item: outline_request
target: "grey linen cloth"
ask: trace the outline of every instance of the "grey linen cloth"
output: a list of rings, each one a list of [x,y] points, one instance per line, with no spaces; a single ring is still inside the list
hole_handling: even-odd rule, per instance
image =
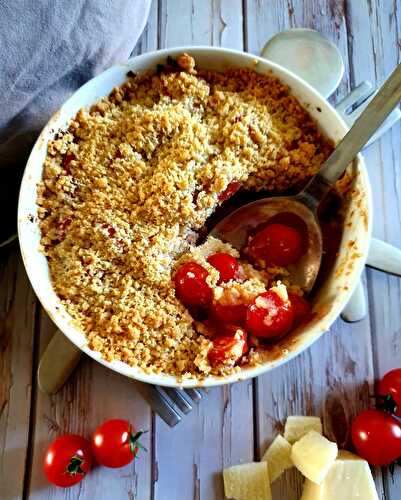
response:
[[[126,60],[132,51],[145,25],[151,0],[0,0],[0,165],[10,162],[15,163],[15,159],[27,153],[21,149],[21,136],[29,136],[28,143],[40,130],[54,111],[82,84],[114,63]]]
[[[146,23],[151,0],[0,0],[0,182],[2,186],[0,193],[0,206],[11,193],[7,186],[10,169],[21,173],[34,140],[53,112],[82,84],[114,63],[126,60],[131,53]]]

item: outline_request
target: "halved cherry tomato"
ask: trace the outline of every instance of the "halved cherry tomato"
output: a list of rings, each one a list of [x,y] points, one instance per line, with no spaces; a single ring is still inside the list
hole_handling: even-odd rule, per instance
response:
[[[138,449],[143,446],[139,443],[139,439],[144,431],[135,431],[129,421],[121,419],[112,419],[105,422],[97,428],[92,438],[92,447],[95,458],[98,463],[107,467],[115,468],[122,467],[128,464],[137,456]]]
[[[44,471],[49,481],[56,486],[65,487],[69,487],[80,482],[91,468],[92,464],[92,451],[89,441],[78,435],[69,434],[61,436],[52,442],[46,452],[44,460]]]
[[[259,294],[248,307],[247,311],[246,324],[247,330],[255,336],[270,339],[276,339],[285,335],[292,328],[294,321],[294,312],[290,301],[284,301],[275,291],[269,291]]]
[[[240,264],[236,258],[229,254],[224,252],[218,252],[211,255],[206,260],[219,272],[220,276],[218,282],[218,284],[232,280],[236,278],[240,268]]]
[[[247,338],[247,334],[245,330],[235,325],[227,325],[224,329],[224,334],[215,338],[213,341],[213,345],[208,354],[209,361],[212,366],[217,366],[223,364],[232,366],[241,359],[242,356],[248,351]]]
[[[212,317],[220,322],[225,323],[238,325],[242,325],[246,319],[247,309],[247,305],[243,304],[222,304],[218,302],[214,302],[210,309]]]
[[[194,262],[186,262],[179,268],[174,277],[176,292],[179,299],[185,306],[202,307],[206,307],[212,302],[213,296],[213,292],[210,286],[205,282],[209,272],[202,266]]]
[[[383,397],[385,401],[382,401],[383,406],[390,411],[401,417],[401,368],[390,371],[384,375],[379,384],[378,391],[379,395]]]
[[[240,188],[242,184],[238,181],[232,181],[232,182],[228,184],[227,188],[218,195],[218,200],[222,202],[225,201],[235,194]]]
[[[385,466],[389,465],[401,457],[401,425],[399,420],[395,417],[382,411],[372,409],[364,411],[353,420],[351,430],[352,442],[358,454],[372,465],[377,466]]]
[[[294,315],[294,327],[297,326],[310,316],[311,310],[311,305],[302,297],[294,293],[288,292],[288,298],[291,303],[293,309]]]
[[[256,261],[264,261],[268,265],[286,266],[297,262],[303,253],[303,238],[299,231],[295,228],[278,223],[271,223],[253,236],[249,242],[248,247],[249,256]]]

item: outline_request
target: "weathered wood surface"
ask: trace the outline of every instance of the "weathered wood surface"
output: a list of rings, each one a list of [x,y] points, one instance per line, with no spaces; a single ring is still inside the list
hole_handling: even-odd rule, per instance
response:
[[[287,415],[297,413],[320,414],[323,418],[326,433],[343,445],[349,443],[347,425],[356,412],[367,406],[374,378],[401,363],[401,316],[400,312],[401,280],[369,269],[364,279],[368,292],[370,315],[361,323],[350,325],[338,320],[334,327],[306,352],[286,365],[258,379],[211,391],[206,399],[172,431],[152,413],[131,382],[88,359],[83,359],[73,377],[60,393],[50,398],[38,391],[35,376],[37,362],[53,331],[53,326],[39,307],[29,286],[15,247],[0,254],[0,499],[86,499],[187,500],[191,499],[220,500],[224,498],[220,473],[224,466],[258,459],[281,426]],[[365,78],[379,85],[400,59],[400,0],[350,0],[339,2],[328,0],[210,0],[154,0],[147,27],[135,49],[136,54],[160,48],[191,44],[223,46],[258,53],[271,35],[290,27],[304,26],[319,30],[340,48],[345,64],[345,75],[333,102]],[[137,426],[149,429],[143,440],[149,451],[133,464],[121,470],[96,469],[82,484],[65,491],[48,486],[41,471],[43,452],[50,439],[62,432],[75,432],[89,435],[101,420],[115,416],[131,418]],[[366,151],[365,156],[374,189],[375,214],[374,235],[401,247],[401,187],[399,174],[401,142],[400,124]],[[297,500],[301,488],[300,476],[290,471],[273,486],[274,500]],[[401,488],[401,473],[397,473],[393,482],[387,471],[375,470],[375,477],[380,499],[399,500]]]

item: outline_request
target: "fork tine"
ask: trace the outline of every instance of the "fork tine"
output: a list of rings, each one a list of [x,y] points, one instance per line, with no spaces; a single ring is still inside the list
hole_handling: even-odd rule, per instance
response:
[[[197,403],[202,399],[204,395],[201,390],[194,388],[192,389],[185,389],[185,391],[192,400],[193,401]]]
[[[179,408],[184,414],[189,414],[192,410],[192,406],[189,400],[188,396],[182,389],[168,388],[164,388],[164,391],[167,392],[168,396],[176,403]]]
[[[137,385],[139,391],[145,399],[150,405],[153,411],[159,415],[170,427],[174,427],[176,425],[182,420],[182,415],[178,412],[174,403],[161,387],[139,382],[135,385]]]

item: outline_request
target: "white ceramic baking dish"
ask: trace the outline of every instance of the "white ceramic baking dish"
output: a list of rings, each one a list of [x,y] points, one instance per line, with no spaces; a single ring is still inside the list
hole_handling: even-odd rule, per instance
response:
[[[175,377],[163,374],[149,375],[122,362],[109,362],[101,358],[100,354],[88,348],[84,333],[75,328],[68,314],[53,289],[46,259],[39,250],[40,233],[38,224],[36,199],[37,185],[41,178],[48,140],[60,129],[64,129],[80,108],[90,105],[109,93],[114,87],[123,83],[129,70],[137,72],[156,68],[157,64],[164,63],[168,55],[175,56],[185,52],[195,57],[198,66],[218,70],[229,66],[248,67],[260,73],[271,72],[291,88],[292,92],[317,122],[322,131],[330,138],[338,142],[348,129],[333,107],[310,86],[295,75],[280,66],[249,54],[221,48],[201,47],[179,47],[145,54],[113,67],[93,79],[80,88],[49,121],[38,138],[27,163],[21,186],[18,213],[18,232],[22,255],[29,279],[44,308],[61,331],[84,352],[107,367],[131,378],[158,385],[187,387],[220,385],[260,375],[288,361],[308,347],[327,331],[345,306],[357,284],[366,259],[370,240],[372,205],[369,180],[362,157],[355,160],[353,168],[355,172],[354,190],[346,213],[344,231],[339,254],[328,276],[317,294],[314,306],[315,316],[312,322],[281,342],[272,350],[264,363],[258,367],[245,368],[240,372],[225,378],[209,377],[200,382],[194,378],[178,383]]]

